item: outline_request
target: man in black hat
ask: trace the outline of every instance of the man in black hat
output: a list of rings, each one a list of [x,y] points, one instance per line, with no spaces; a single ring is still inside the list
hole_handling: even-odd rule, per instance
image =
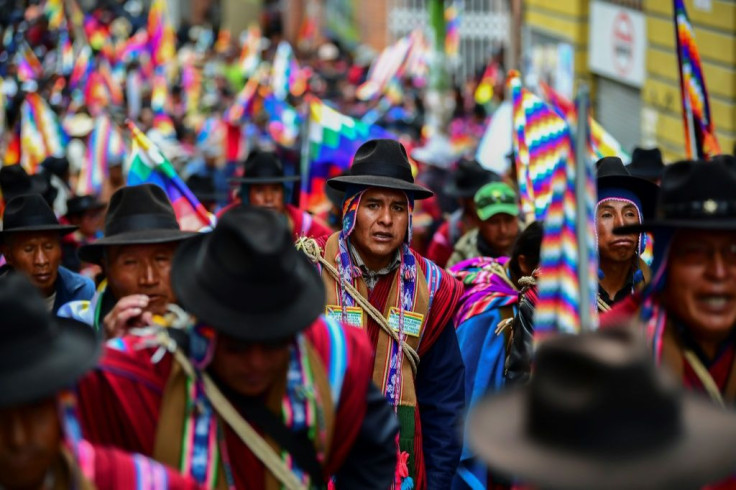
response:
[[[660,149],[656,148],[645,149],[637,147],[633,152],[631,162],[626,168],[632,176],[638,177],[659,185],[665,167]]]
[[[82,264],[77,254],[77,250],[83,245],[92,242],[103,235],[101,231],[106,204],[97,200],[94,195],[85,195],[71,197],[66,204],[67,212],[65,216],[66,221],[72,225],[79,228],[62,240],[63,255],[62,262],[66,267],[79,273],[82,268]],[[87,271],[86,277],[94,277],[95,272]]]
[[[318,273],[294,247],[290,231],[268,210],[243,206],[225,213],[212,233],[202,234],[181,244],[172,264],[172,283],[182,306],[197,318],[195,323],[185,317],[186,330],[174,330],[178,343],[166,336],[156,339],[125,336],[115,346],[110,343],[98,371],[81,382],[79,387],[82,427],[91,440],[150,455],[191,475],[208,488],[311,488],[323,488],[332,475],[337,488],[356,489],[388,488],[393,483],[396,453],[397,422],[392,410],[371,380],[372,350],[364,333],[322,316],[325,293]]]
[[[462,291],[462,285],[437,265],[410,249],[412,212],[415,200],[425,199],[433,195],[431,191],[414,183],[406,151],[398,141],[385,139],[367,141],[357,151],[349,175],[329,179],[328,185],[345,193],[342,231],[318,240],[302,240],[300,244],[311,260],[318,262],[327,291],[326,314],[367,331],[375,350],[373,378],[397,413],[401,424],[399,443],[400,459],[397,471],[397,487],[411,484],[419,490],[448,488],[459,461],[461,445],[455,433],[446,429],[455,426],[464,406],[464,369],[452,321],[452,317]]]
[[[560,336],[543,342],[535,356],[535,373],[528,385],[512,389],[479,403],[469,416],[469,438],[476,452],[493,470],[541,490],[617,490],[621,489],[684,490],[702,488],[727,476],[736,465],[736,454],[732,449],[736,441],[736,415],[712,406],[699,396],[682,394],[667,374],[656,370],[637,332],[627,329],[617,328],[602,332]],[[706,488],[733,488],[734,481]]]
[[[595,219],[600,271],[598,301],[599,310],[606,311],[615,303],[631,295],[637,288],[641,288],[649,280],[650,270],[642,258],[648,236],[644,234],[616,235],[613,231],[616,227],[638,224],[644,219],[652,216],[659,190],[657,185],[643,179],[631,176],[619,157],[605,157],[598,161],[596,177],[598,200],[595,210]]]
[[[76,399],[72,385],[96,364],[100,349],[96,335],[87,325],[72,320],[53,317],[45,312],[43,299],[26,278],[18,274],[8,274],[0,278],[0,333],[3,339],[0,349],[3,367],[0,377],[0,489],[16,490],[55,488],[137,490],[196,489],[197,483],[145,457],[93,445],[81,438],[75,407]]]
[[[8,202],[3,214],[3,229],[0,233],[0,249],[7,263],[0,268],[0,275],[7,273],[11,268],[24,273],[38,289],[46,300],[47,310],[56,314],[62,305],[70,301],[91,299],[94,294],[94,285],[91,280],[69,270],[61,265],[62,254],[61,237],[76,230],[76,226],[61,225],[47,203],[40,194],[28,194],[15,197]]]
[[[715,157],[711,162],[678,162],[667,167],[663,176],[656,217],[640,224],[618,228],[615,233],[639,233],[650,230],[654,236],[653,282],[640,294],[622,303],[604,317],[604,324],[632,316],[641,320],[652,343],[656,360],[671,368],[686,388],[706,392],[717,403],[730,405],[736,401],[736,273],[736,209],[733,198],[733,190],[736,185],[736,161],[732,156]]]
[[[105,220],[104,237],[80,247],[79,256],[81,260],[101,266],[106,280],[105,284],[90,302],[71,302],[63,307],[59,314],[83,321],[97,328],[104,328],[106,336],[117,337],[130,327],[151,325],[154,315],[163,315],[167,312],[168,304],[177,302],[170,284],[169,274],[174,253],[180,242],[196,233],[181,231],[174,210],[163,189],[153,184],[144,184],[136,186],[124,187],[113,194]]]
[[[297,175],[286,176],[284,172],[283,165],[275,153],[269,152],[254,151],[249,156],[244,165],[244,176],[232,180],[241,184],[239,197],[242,203],[247,203],[254,206],[270,209],[275,211],[284,217],[293,233],[294,239],[304,236],[315,238],[331,234],[330,228],[319,219],[287,202],[287,193],[286,182],[297,182],[301,178]]]
[[[493,172],[483,168],[476,160],[461,159],[445,188],[445,194],[458,200],[460,207],[442,222],[434,234],[427,250],[427,258],[441,267],[445,267],[458,240],[467,232],[478,227],[479,222],[473,197],[478,190],[486,184],[491,182],[500,181],[500,177]]]

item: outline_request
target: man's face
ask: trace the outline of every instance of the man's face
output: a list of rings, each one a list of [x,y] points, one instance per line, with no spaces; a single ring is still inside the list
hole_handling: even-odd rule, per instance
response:
[[[28,276],[33,285],[39,289],[44,296],[50,296],[54,291],[62,256],[59,232],[20,232],[9,234],[5,241],[3,252],[8,264],[15,269],[21,271]]]
[[[358,252],[368,268],[378,270],[388,265],[406,237],[408,222],[408,204],[406,194],[398,190],[375,188],[368,188],[362,196],[356,215],[356,224],[350,238],[352,244]]]
[[[109,286],[114,296],[118,299],[134,294],[140,294],[149,296],[149,303],[145,310],[155,314],[161,315],[165,313],[167,304],[176,302],[170,283],[170,272],[171,264],[178,242],[167,242],[169,243],[114,246],[110,246],[107,251],[107,256],[104,267]]]
[[[508,256],[519,233],[519,225],[517,217],[506,213],[498,213],[479,224],[479,233],[492,249],[496,252],[498,256]]]
[[[82,235],[89,238],[94,237],[98,230],[102,228],[103,223],[104,209],[90,209],[79,215],[70,216],[68,217],[71,224],[79,227],[79,230]]]
[[[685,230],[677,232],[673,239],[669,255],[667,281],[663,295],[665,305],[690,328],[696,338],[717,342],[724,339],[736,323],[736,232],[724,231],[700,231]]]
[[[284,188],[282,183],[270,183],[268,184],[251,184],[249,187],[249,200],[250,204],[257,207],[261,207],[273,210],[280,213],[284,212]]]
[[[285,378],[289,359],[289,343],[265,344],[243,342],[223,334],[218,334],[211,366],[213,373],[229,387],[238,393],[247,396],[256,396],[264,394],[267,390],[281,378]]]
[[[619,262],[626,262],[631,260],[636,252],[638,241],[636,234],[624,235],[614,235],[613,230],[618,227],[640,224],[638,209],[632,204],[623,201],[607,200],[599,205],[596,212],[596,227],[598,238],[599,257],[602,261]]]
[[[51,398],[18,406],[0,409],[0,488],[41,488],[48,471],[60,456],[60,446],[62,435],[56,402]]]

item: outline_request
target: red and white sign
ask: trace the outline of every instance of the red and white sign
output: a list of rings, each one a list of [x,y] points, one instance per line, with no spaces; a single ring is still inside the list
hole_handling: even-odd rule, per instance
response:
[[[645,16],[640,12],[599,1],[595,1],[591,4],[589,52],[589,66],[592,72],[638,87],[642,86],[645,78],[646,26]]]

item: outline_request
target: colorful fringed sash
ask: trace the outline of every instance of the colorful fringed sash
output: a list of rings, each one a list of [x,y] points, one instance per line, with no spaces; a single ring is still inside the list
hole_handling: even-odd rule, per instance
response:
[[[174,363],[163,397],[154,450],[154,458],[178,469],[209,488],[233,490],[235,486],[225,440],[223,423],[205,394],[201,376],[194,379],[188,377],[178,363]],[[275,412],[281,411],[285,427],[295,431],[306,429],[309,438],[314,444],[318,461],[323,464],[327,459],[334,426],[335,405],[339,397],[346,361],[345,343],[334,343],[339,352],[332,352],[333,359],[338,366],[324,366],[320,358],[304,336],[298,335],[292,344],[287,374],[280,384],[271,388],[266,396],[267,407]],[[214,348],[214,330],[200,324],[190,331],[190,358],[198,373],[208,365]],[[306,485],[310,484],[308,474],[297,467],[289,454],[281,450],[270,437],[264,439],[277,451],[294,474]],[[264,489],[273,490],[280,488],[277,479],[267,469]],[[334,322],[327,322],[333,336],[340,327]],[[318,487],[322,482],[310,482]],[[179,445],[170,442],[181,441]]]
[[[468,319],[492,309],[500,308],[517,304],[519,291],[510,281],[505,267],[509,259],[505,257],[494,258],[484,257],[477,257],[462,261],[451,268],[450,272],[465,285],[466,289],[460,301],[454,320],[456,327]]]

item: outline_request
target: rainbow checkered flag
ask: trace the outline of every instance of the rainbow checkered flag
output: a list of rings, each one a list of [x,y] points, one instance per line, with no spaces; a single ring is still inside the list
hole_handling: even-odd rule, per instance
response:
[[[714,124],[711,115],[708,96],[703,72],[699,54],[695,40],[694,29],[689,20],[683,0],[673,0],[676,44],[681,91],[687,158],[705,159],[721,153],[715,132]]]
[[[172,165],[164,155],[134,123],[128,120],[128,127],[132,136],[132,146],[127,184],[130,186],[151,183],[158,185],[166,191],[168,197],[171,202],[181,229],[185,231],[205,231],[215,226],[215,217],[208,212],[178,175]]]
[[[328,179],[337,175],[349,168],[355,153],[362,144],[371,139],[384,138],[395,138],[392,134],[378,126],[367,124],[338,112],[315,97],[311,97],[309,105],[308,142],[309,148],[308,157],[302,161],[301,198],[301,208],[316,211],[327,200],[323,189]]]
[[[540,277],[538,283],[538,299],[535,312],[535,334],[542,336],[550,332],[576,333],[582,330],[580,311],[588,307],[594,324],[584,326],[595,329],[597,322],[596,296],[597,290],[597,251],[595,245],[594,211],[596,198],[595,172],[592,160],[586,159],[583,176],[586,191],[580,196],[576,190],[577,174],[574,145],[570,127],[553,109],[536,96],[522,87],[518,73],[511,71],[509,81],[514,105],[514,145],[516,149],[520,188],[523,182],[522,198],[527,199],[528,217],[545,222],[540,258]],[[585,299],[581,295],[581,280],[587,281],[589,295]],[[587,257],[580,257],[580,243],[586,243]],[[583,230],[578,226],[578,222],[585,223]]]

